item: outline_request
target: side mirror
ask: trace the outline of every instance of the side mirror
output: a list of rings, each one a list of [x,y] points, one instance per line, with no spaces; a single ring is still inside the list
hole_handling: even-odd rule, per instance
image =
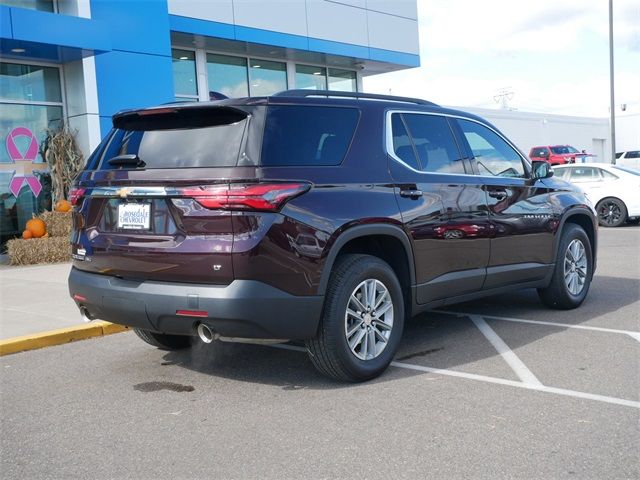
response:
[[[543,161],[532,161],[532,179],[540,179],[549,178],[554,175],[553,169],[551,167],[550,163]]]

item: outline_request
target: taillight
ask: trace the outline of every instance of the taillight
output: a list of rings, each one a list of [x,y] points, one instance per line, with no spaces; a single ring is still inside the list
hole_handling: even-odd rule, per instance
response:
[[[244,210],[277,211],[289,200],[309,190],[310,185],[303,183],[261,183],[246,185],[234,185],[222,187],[214,186],[191,187],[179,189],[179,193],[183,196],[192,198],[204,207],[209,209]]]
[[[72,206],[76,206],[81,198],[84,196],[86,189],[82,188],[76,188],[74,187],[69,190],[68,197],[68,199]]]

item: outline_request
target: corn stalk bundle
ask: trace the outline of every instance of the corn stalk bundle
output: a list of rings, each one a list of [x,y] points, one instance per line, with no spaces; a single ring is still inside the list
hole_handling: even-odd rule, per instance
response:
[[[66,124],[62,124],[57,128],[48,130],[45,140],[40,144],[40,151],[42,156],[48,165],[51,172],[53,203],[66,198],[70,187],[73,181],[82,169],[84,165],[84,157],[78,146],[75,138],[77,131],[72,131]]]

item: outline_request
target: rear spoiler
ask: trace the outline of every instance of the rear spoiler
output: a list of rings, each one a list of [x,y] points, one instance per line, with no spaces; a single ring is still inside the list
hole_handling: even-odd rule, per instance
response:
[[[189,128],[201,128],[233,124],[246,119],[251,113],[235,107],[209,103],[198,105],[165,105],[148,109],[130,110],[119,112],[112,117],[113,125],[117,129],[142,131],[149,130],[163,130]]]

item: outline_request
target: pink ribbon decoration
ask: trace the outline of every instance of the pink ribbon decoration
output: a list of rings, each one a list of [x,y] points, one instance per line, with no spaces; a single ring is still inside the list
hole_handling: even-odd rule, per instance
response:
[[[22,187],[25,183],[29,186],[35,197],[38,197],[42,189],[42,186],[39,180],[33,175],[14,175],[9,184],[9,188],[13,195],[17,197]]]
[[[5,143],[8,154],[13,163],[20,162],[29,162],[33,163],[36,159],[38,154],[38,143],[36,138],[32,131],[25,127],[16,127],[7,135]],[[31,174],[26,175],[22,175],[15,173],[10,181],[9,188],[12,194],[17,197],[23,185],[27,184],[31,190],[34,196],[38,197],[42,190],[42,186],[38,178]],[[24,154],[20,151],[14,139],[21,136],[29,137],[29,144]]]

